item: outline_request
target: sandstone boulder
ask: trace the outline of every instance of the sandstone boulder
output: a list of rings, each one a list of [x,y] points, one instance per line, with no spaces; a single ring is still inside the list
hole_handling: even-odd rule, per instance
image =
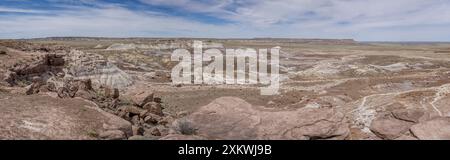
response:
[[[254,106],[241,99],[233,97],[223,97],[215,100],[209,104],[200,108],[199,110],[186,117],[186,120],[193,124],[190,126],[197,131],[196,135],[213,139],[343,139],[347,138],[349,134],[349,130],[348,126],[345,122],[343,114],[333,109],[327,108],[315,109],[307,108],[303,108],[295,110],[272,110],[264,107]],[[177,125],[175,121],[173,125]]]
[[[370,130],[379,137],[383,139],[387,139],[392,140],[402,136],[402,134],[408,131],[409,129],[413,124],[414,123],[404,121],[389,117],[382,117],[376,119],[371,123]]]
[[[417,124],[411,127],[411,132],[412,132],[414,136],[421,140],[450,140],[450,118],[448,117],[441,117]]]
[[[421,118],[425,116],[425,112],[423,110],[415,109],[399,109],[401,110],[396,110],[392,112],[395,118],[406,121],[417,123],[421,120]]]
[[[142,107],[146,104],[153,101],[153,97],[154,95],[153,93],[148,91],[144,91],[144,92],[139,93],[133,96],[132,99],[133,103],[137,106]]]
[[[92,103],[79,99],[67,99],[53,98],[49,96],[37,94],[25,96],[0,93],[2,98],[0,100],[0,108],[3,112],[0,112],[0,139],[17,139],[50,140],[71,139],[75,140],[92,139],[98,139],[99,134],[105,131],[112,130],[119,130],[124,133],[131,132],[131,124],[128,122],[116,116],[101,110]]]

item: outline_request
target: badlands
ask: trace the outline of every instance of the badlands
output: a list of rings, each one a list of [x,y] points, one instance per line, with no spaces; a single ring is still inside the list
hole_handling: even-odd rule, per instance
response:
[[[176,49],[192,49],[193,39],[183,38],[129,38],[125,39],[66,37],[22,40],[0,40],[0,139],[70,139],[143,140],[189,140],[246,139],[269,140],[273,139],[304,140],[411,140],[450,139],[450,43],[411,43],[357,42],[352,40],[296,39],[195,39],[202,41],[205,49],[213,48],[218,50],[245,48],[264,49],[280,46],[280,95],[260,95],[259,85],[240,85],[172,84],[171,70],[179,62],[171,61],[171,54]]]

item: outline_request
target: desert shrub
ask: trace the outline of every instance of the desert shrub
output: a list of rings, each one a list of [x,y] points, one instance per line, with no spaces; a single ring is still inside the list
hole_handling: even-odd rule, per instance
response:
[[[99,136],[99,135],[96,131],[92,130],[88,130],[86,134],[90,137],[94,138],[98,138]]]
[[[192,135],[196,134],[197,130],[194,126],[193,123],[188,120],[184,118],[177,120],[177,123],[175,123],[174,130],[184,135]]]

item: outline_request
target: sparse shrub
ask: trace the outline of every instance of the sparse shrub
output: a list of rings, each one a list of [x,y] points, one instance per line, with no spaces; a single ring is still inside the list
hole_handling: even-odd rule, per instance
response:
[[[177,121],[174,126],[175,131],[176,131],[184,135],[195,135],[197,131],[197,130],[194,126],[192,122],[191,122],[185,118],[184,118],[177,120]]]
[[[98,138],[99,136],[99,135],[96,131],[90,130],[88,132],[87,130],[87,135],[93,138]]]

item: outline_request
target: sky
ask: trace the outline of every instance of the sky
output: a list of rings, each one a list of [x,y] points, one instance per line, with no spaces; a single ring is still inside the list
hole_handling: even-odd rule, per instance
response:
[[[209,38],[259,38],[263,37],[284,38],[324,38],[355,39],[359,41],[450,41],[450,0],[0,0],[0,39],[8,39],[73,36],[92,37],[186,37]]]

